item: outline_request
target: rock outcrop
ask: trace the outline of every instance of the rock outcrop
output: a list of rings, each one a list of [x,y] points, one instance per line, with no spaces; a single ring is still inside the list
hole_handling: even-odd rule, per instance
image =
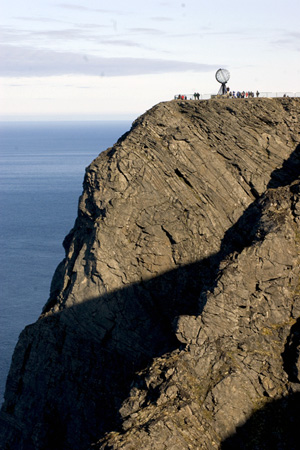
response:
[[[299,99],[224,99],[205,101],[174,101],[159,104],[135,121],[131,130],[87,168],[75,226],[64,241],[66,256],[54,274],[50,296],[38,321],[24,330],[16,347],[6,387],[5,400],[0,417],[0,446],[11,450],[156,449],[274,448],[274,442],[291,449],[296,442],[295,423],[300,419],[297,405],[300,379],[300,286],[299,282],[300,216],[300,166]],[[254,447],[266,440],[266,431],[275,423],[280,424],[270,436],[270,447]]]

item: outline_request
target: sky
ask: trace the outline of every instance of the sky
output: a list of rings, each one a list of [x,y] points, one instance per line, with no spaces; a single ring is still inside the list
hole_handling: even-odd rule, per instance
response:
[[[8,0],[0,0],[0,120],[49,120],[134,119],[159,102],[173,99],[175,95],[184,94],[188,96],[198,91],[201,95],[217,93],[220,86],[214,77],[220,67],[230,71],[228,86],[233,90],[300,93],[300,0],[180,0],[148,0],[144,2],[136,0]]]

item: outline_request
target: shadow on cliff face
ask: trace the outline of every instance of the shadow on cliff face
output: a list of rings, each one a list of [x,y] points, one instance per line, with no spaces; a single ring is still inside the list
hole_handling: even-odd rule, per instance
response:
[[[23,331],[20,341],[22,345],[16,348],[14,359],[17,368],[9,374],[3,411],[16,417],[17,421],[25,422],[28,433],[21,438],[27,450],[35,450],[33,441],[42,442],[41,450],[80,450],[92,442],[98,441],[106,432],[118,429],[121,423],[119,410],[123,402],[128,396],[135,373],[151,363],[152,359],[179,348],[182,344],[176,339],[174,325],[179,315],[199,315],[206,303],[206,292],[214,288],[221,261],[231,253],[238,252],[251,243],[257,231],[261,210],[256,200],[236,223],[225,235],[219,252],[206,259],[172,270],[149,280],[140,282],[98,298],[90,299],[80,304],[65,309],[55,315],[43,318]],[[21,416],[18,401],[28,403],[27,396],[35,398],[34,407],[26,406]],[[43,436],[36,436],[34,430],[43,429]],[[53,430],[60,429],[60,438]],[[202,291],[201,304],[198,299]]]
[[[206,292],[214,288],[220,268],[220,262],[230,255],[240,252],[258,238],[262,206],[259,199],[250,205],[239,220],[225,233],[219,252],[206,259],[178,268],[149,280],[132,285],[120,290],[66,309],[51,317],[47,317],[28,327],[22,333],[20,342],[15,351],[13,369],[9,374],[3,412],[14,416],[27,430],[21,439],[25,447],[11,447],[17,449],[35,450],[34,440],[41,443],[39,448],[46,450],[79,450],[100,439],[104,433],[118,428],[120,424],[119,408],[128,395],[134,374],[148,364],[156,357],[176,349],[182,345],[176,340],[173,324],[178,315],[197,315],[201,313],[207,299]],[[286,184],[300,174],[290,170],[294,163],[299,164],[299,145],[291,157],[291,162],[287,161],[281,169],[272,174],[270,185]],[[17,402],[23,398],[24,405],[27,398],[35,398],[34,407],[28,405],[20,409]],[[259,417],[268,417],[268,412],[251,421],[249,427]],[[59,423],[60,437],[52,431],[57,429]],[[34,434],[42,430],[43,436]],[[201,304],[199,298],[202,291]]]
[[[11,430],[10,438],[20,436],[18,443],[9,448],[13,450],[35,450],[37,441],[41,450],[80,450],[99,440],[105,432],[118,429],[120,422],[119,409],[129,393],[134,374],[148,364],[156,357],[178,348],[181,344],[177,341],[172,325],[173,319],[179,314],[194,314],[197,310],[199,291],[202,285],[203,274],[209,271],[210,258],[171,271],[152,279],[135,284],[98,298],[90,299],[78,305],[67,308],[61,312],[41,319],[36,323],[27,327],[22,333],[14,354],[12,368],[8,377],[5,399],[2,411],[13,417],[22,427]],[[0,429],[0,448],[2,443]],[[20,434],[20,428],[26,430]]]
[[[290,334],[286,343],[284,352],[283,352],[282,356],[285,370],[288,375],[289,381],[296,383],[300,383],[300,322],[300,318],[298,318],[295,324],[291,327]]]
[[[206,295],[202,296],[202,302],[199,306],[200,293],[213,288],[221,259],[233,251],[240,251],[245,245],[249,245],[261,210],[255,206],[251,206],[237,225],[227,232],[219,252],[206,259],[175,269],[149,280],[140,282],[98,298],[90,299],[80,304],[65,309],[55,315],[43,318],[23,331],[14,355],[13,371],[9,374],[3,411],[15,417],[27,432],[20,438],[26,450],[35,450],[34,442],[40,442],[41,450],[80,450],[97,441],[107,432],[119,429],[121,422],[119,410],[123,402],[128,396],[135,373],[151,363],[154,358],[180,348],[181,344],[176,338],[173,326],[179,315],[198,315],[205,305]],[[33,407],[28,398],[35,398]],[[249,224],[245,230],[243,219]],[[42,428],[43,435],[35,435]],[[24,448],[17,445],[12,450]],[[238,235],[241,228],[244,236]],[[23,402],[23,411],[18,407]],[[59,435],[53,431],[59,429]]]
[[[282,186],[288,185],[294,181],[299,177],[300,171],[300,144],[299,144],[289,158],[284,162],[282,167],[273,171],[271,175],[270,180],[267,187],[270,188],[276,188]]]
[[[258,410],[249,418],[245,424],[237,428],[236,432],[225,440],[221,445],[221,450],[232,450],[236,449],[243,450],[297,450],[299,447],[300,399],[300,393],[295,393],[281,399],[266,404],[263,408]]]

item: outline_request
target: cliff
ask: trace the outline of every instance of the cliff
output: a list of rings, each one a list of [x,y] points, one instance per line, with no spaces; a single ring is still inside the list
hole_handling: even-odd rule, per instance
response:
[[[300,237],[300,168],[299,99],[224,99],[205,101],[172,101],[159,104],[135,121],[130,131],[111,148],[99,155],[86,170],[76,223],[64,242],[66,256],[54,274],[49,298],[38,321],[24,330],[15,349],[0,418],[0,445],[10,450],[155,449],[275,448],[296,448],[296,423],[299,419],[300,320],[299,259]]]

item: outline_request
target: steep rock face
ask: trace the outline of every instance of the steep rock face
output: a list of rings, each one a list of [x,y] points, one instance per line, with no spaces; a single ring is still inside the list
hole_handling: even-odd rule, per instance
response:
[[[15,350],[0,418],[0,442],[12,449],[82,449],[102,439],[97,448],[215,448],[269,398],[278,398],[297,386],[299,361],[298,290],[299,191],[297,181],[299,173],[299,119],[300,103],[298,99],[249,99],[244,101],[222,100],[202,102],[170,102],[159,104],[134,122],[132,129],[111,148],[101,154],[87,169],[77,218],[73,229],[65,240],[66,257],[58,267],[52,281],[50,297],[39,320],[24,330]],[[104,432],[120,430],[103,438]]]
[[[299,204],[300,181],[292,185],[267,192],[251,209],[256,218],[256,232],[245,219],[240,221],[241,233],[246,230],[251,237],[251,243],[239,252],[234,252],[221,262],[217,282],[213,290],[206,292],[207,302],[200,316],[179,316],[176,326],[177,337],[186,346],[181,350],[175,351],[158,359],[146,370],[138,374],[133,384],[129,398],[122,404],[123,428],[121,433],[111,433],[96,447],[103,449],[120,448],[127,450],[135,448],[176,449],[219,448],[223,441],[222,448],[298,448],[298,430],[296,424],[300,420],[299,402],[291,407],[288,397],[299,392],[299,328],[300,298],[299,294],[300,218],[295,213],[295,204]],[[265,407],[248,433],[232,435],[252,414]],[[286,398],[286,406],[271,408],[272,400]]]

